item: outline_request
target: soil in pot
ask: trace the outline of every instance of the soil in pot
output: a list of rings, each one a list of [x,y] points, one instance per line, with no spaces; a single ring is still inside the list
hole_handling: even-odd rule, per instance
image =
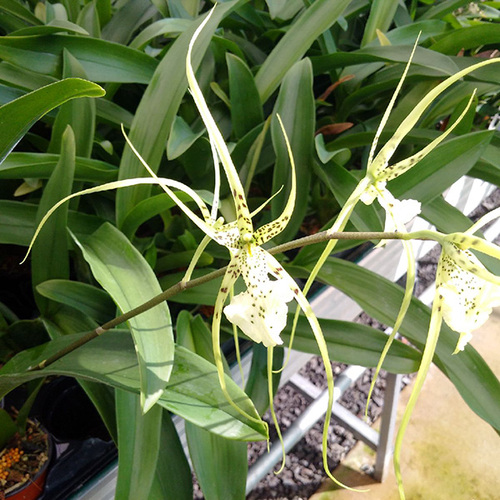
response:
[[[15,434],[9,442],[0,452],[0,500],[34,500],[41,495],[45,481],[51,446],[48,435],[38,423],[32,420],[28,420],[25,437]]]

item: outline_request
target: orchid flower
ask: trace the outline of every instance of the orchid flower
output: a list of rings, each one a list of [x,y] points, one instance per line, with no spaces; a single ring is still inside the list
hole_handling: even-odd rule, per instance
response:
[[[394,463],[396,476],[401,499],[405,499],[400,466],[400,456],[403,438],[418,397],[433,359],[443,319],[450,328],[458,333],[459,337],[454,354],[463,350],[472,337],[472,332],[484,324],[490,316],[493,307],[500,306],[500,277],[491,273],[469,249],[470,247],[500,260],[500,247],[481,238],[472,235],[479,227],[500,214],[500,210],[496,209],[485,216],[464,233],[453,233],[439,238],[442,248],[436,275],[436,286],[427,338],[421,362],[410,398],[406,407],[396,439],[394,453]]]
[[[360,200],[366,204],[371,204],[376,198],[386,212],[385,231],[406,232],[405,224],[420,212],[420,203],[415,200],[396,200],[387,187],[387,183],[409,170],[425,157],[453,131],[468,110],[473,100],[472,95],[466,108],[455,122],[443,133],[414,155],[391,165],[390,160],[406,135],[410,132],[432,101],[457,80],[478,68],[499,61],[497,60],[487,60],[464,69],[451,76],[432,89],[400,124],[392,136],[375,155],[379,139],[392,111],[409,69],[418,41],[417,39],[401,78],[377,128],[370,150],[365,174],[349,197],[329,231],[331,233],[343,231],[356,205]],[[407,256],[408,276],[404,298],[390,338],[381,358],[382,363],[386,353],[403,320],[410,302],[414,281],[414,262],[412,246],[407,242],[403,242]],[[337,240],[331,239],[313,268],[303,290],[306,295],[325,261],[335,248]],[[298,310],[294,320],[290,344],[292,344],[298,317]]]
[[[191,53],[197,37],[210,17],[210,12],[206,19],[201,23],[190,42],[186,62],[186,72],[190,91],[208,132],[210,141],[223,168],[231,189],[236,211],[236,224],[227,224],[217,231],[214,238],[206,231],[209,236],[228,248],[231,258],[216,299],[212,327],[212,337],[215,363],[218,371],[221,387],[232,406],[238,407],[231,400],[225,386],[222,358],[220,348],[220,324],[223,311],[227,319],[255,342],[262,342],[268,349],[269,396],[272,416],[281,441],[281,435],[272,402],[273,396],[272,391],[271,374],[273,347],[283,343],[280,334],[286,324],[288,308],[287,303],[295,299],[307,318],[314,334],[324,363],[328,382],[329,398],[323,433],[323,462],[326,474],[336,483],[346,487],[332,476],[327,463],[327,434],[333,403],[333,374],[326,344],[318,321],[304,295],[293,279],[283,268],[278,261],[261,246],[278,234],[286,227],[294,208],[296,192],[295,167],[291,148],[280,116],[276,116],[282,129],[291,164],[292,180],[288,200],[281,215],[276,219],[254,231],[243,188],[225,142],[209,110],[195,77],[191,63]],[[239,276],[243,278],[247,290],[231,298],[229,305],[224,306],[231,289]],[[285,458],[283,449],[283,468]]]
[[[412,58],[417,46],[417,40],[401,78],[379,124],[372,143],[367,164],[366,174],[360,181],[345,203],[332,227],[327,231],[331,234],[343,231],[356,205],[360,201],[370,205],[376,198],[386,212],[385,231],[406,232],[405,224],[420,212],[420,203],[415,200],[396,200],[386,186],[391,181],[415,166],[450,134],[466,114],[472,103],[475,93],[471,96],[467,105],[456,121],[448,129],[417,153],[403,160],[391,165],[390,160],[398,147],[436,97],[457,81],[471,72],[484,66],[500,62],[500,59],[489,59],[470,66],[449,77],[432,89],[404,119],[386,144],[375,154],[379,139],[387,122],[410,66]],[[372,381],[367,400],[365,415],[378,374],[391,345],[403,321],[411,301],[415,277],[415,263],[411,242],[402,240],[407,258],[407,277],[404,297],[392,331],[383,350]],[[306,295],[326,260],[332,252],[338,240],[331,239],[313,268],[302,292]],[[399,449],[395,449],[394,464],[399,485],[401,498],[404,498],[399,465]],[[490,305],[496,304],[496,292],[488,288],[480,298],[485,298]],[[298,319],[298,308],[294,318],[290,343],[290,350],[292,345]],[[403,434],[408,421],[402,423],[398,436],[400,447]],[[422,372],[422,384],[426,374],[424,358],[426,354],[425,351],[419,376]],[[425,349],[432,349],[434,338],[429,338]],[[415,386],[415,400],[421,387]],[[408,408],[408,420],[412,408]],[[436,326],[431,323],[431,329]],[[489,311],[489,306],[484,307]]]

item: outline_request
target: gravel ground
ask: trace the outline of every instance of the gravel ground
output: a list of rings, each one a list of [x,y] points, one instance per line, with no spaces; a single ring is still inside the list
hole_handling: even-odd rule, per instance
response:
[[[287,456],[285,469],[278,476],[271,472],[267,474],[247,497],[247,500],[266,500],[270,499],[289,500],[305,500],[317,491],[325,477],[322,461],[322,431],[323,423],[321,419],[305,436]],[[307,400],[289,384],[285,384],[275,396],[275,408],[282,432],[286,430],[308,405]],[[330,427],[328,437],[328,460],[331,471],[335,468],[356,443],[352,434],[333,421]],[[350,389],[345,392],[339,403],[357,416],[362,417],[374,369],[368,369]],[[415,292],[417,296],[433,282],[440,250],[437,246],[419,261],[417,269],[417,283]],[[301,369],[300,374],[306,377],[315,385],[321,388],[326,388],[326,381],[323,364],[321,358],[314,358]],[[386,374],[383,370],[379,376],[368,411],[369,422],[373,423],[380,415],[382,410]],[[500,190],[496,189],[470,216],[474,221],[485,213],[500,205]],[[266,442],[249,443],[248,453],[250,466],[266,449]],[[382,330],[386,327],[376,322],[363,312],[356,320]],[[263,416],[270,426],[271,441],[277,437],[269,412]],[[332,363],[335,376],[339,374],[345,369],[346,365]],[[411,381],[411,376],[404,376],[403,387]],[[196,486],[195,498],[204,498]]]

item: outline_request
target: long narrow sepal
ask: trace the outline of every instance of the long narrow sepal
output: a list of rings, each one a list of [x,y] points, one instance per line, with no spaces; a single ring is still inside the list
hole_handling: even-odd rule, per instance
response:
[[[403,300],[391,334],[390,334],[382,352],[373,376],[367,398],[365,409],[365,418],[367,418],[369,405],[374,388],[384,361],[391,346],[405,317],[411,302],[415,281],[416,274],[415,271],[415,258],[411,242],[407,241],[402,241],[403,245],[405,249],[407,258],[407,274],[405,290]]]
[[[419,395],[433,359],[442,323],[442,312],[443,298],[438,292],[434,298],[428,334],[421,362],[408,403],[407,403],[403,417],[396,437],[394,451],[394,468],[400,496],[400,500],[405,500],[401,469],[401,452],[403,439]],[[440,264],[438,264],[438,275],[436,278],[436,290],[442,280],[440,272]]]
[[[465,116],[469,109],[474,99],[477,90],[474,90],[465,108],[455,122],[450,126],[441,134],[429,144],[415,154],[387,168],[387,172],[384,172],[383,176],[384,180],[389,181],[404,173],[418,163],[443,141],[447,137],[448,137]]]
[[[230,262],[223,278],[219,292],[216,299],[214,310],[214,314],[212,322],[212,339],[214,360],[217,371],[221,389],[229,404],[242,415],[252,421],[257,423],[262,424],[262,420],[249,414],[239,407],[232,399],[227,389],[224,374],[224,368],[220,344],[220,327],[223,307],[229,294],[230,290],[239,276],[240,272],[237,263],[236,257],[233,257]]]
[[[481,68],[487,65],[500,62],[500,59],[490,59],[468,67],[460,71],[449,77],[434,88],[427,94],[421,100],[402,122],[389,140],[379,152],[373,161],[373,173],[374,177],[378,177],[387,164],[388,161],[402,140],[411,130],[434,99],[454,83],[463,77],[477,69]]]
[[[126,179],[112,182],[79,191],[71,194],[62,199],[49,209],[42,219],[37,227],[30,243],[26,254],[21,264],[25,262],[38,235],[45,224],[50,217],[61,205],[74,198],[85,195],[116,189],[133,186],[140,184],[159,185],[169,185],[174,188],[184,192],[193,198],[201,210],[204,204],[200,197],[190,188],[182,183],[165,178],[142,177],[140,178]],[[186,207],[193,217],[192,220],[203,230],[205,222],[197,216]],[[174,201],[179,200],[175,193],[171,192],[173,196]]]
[[[410,56],[402,75],[381,120],[372,143],[367,164],[367,172],[377,178],[378,171],[378,167],[387,163],[397,147],[397,143],[393,148],[388,148],[383,155],[378,154],[375,162],[373,160],[380,136],[388,120],[405,79],[410,67],[420,36],[420,32],[411,52]]]
[[[253,234],[253,229],[249,210],[246,201],[242,185],[226,144],[211,114],[197,81],[193,70],[191,61],[192,57],[192,51],[197,38],[209,20],[214,11],[214,7],[196,30],[189,44],[186,60],[186,72],[190,91],[204,123],[207,129],[211,143],[213,143],[222,164],[228,180],[234,199],[239,229],[241,234]]]
[[[272,417],[273,422],[275,426],[276,432],[282,448],[282,463],[279,469],[274,473],[277,474],[281,473],[285,466],[286,460],[286,452],[282,435],[278,420],[276,414],[273,401],[274,400],[273,387],[273,372],[272,368],[273,364],[273,347],[267,347],[267,370],[268,386],[269,400],[270,410]]]
[[[201,198],[187,186],[184,186],[193,193],[195,197],[194,199],[199,207],[203,217],[203,221],[193,212],[172,192],[167,183],[159,182],[158,183],[166,193],[201,230],[212,237],[214,237],[215,233],[213,227],[210,212]],[[154,179],[159,179],[155,172],[151,169],[132,143],[125,132],[122,124],[122,132],[128,145],[140,162]]]
[[[319,322],[306,298],[291,276],[284,270],[276,259],[271,255],[267,253],[267,261],[270,271],[279,278],[285,280],[294,294],[297,302],[304,313],[311,327],[324,364],[328,388],[328,400],[323,430],[323,438],[322,442],[323,454],[323,464],[325,472],[332,481],[343,488],[353,491],[362,492],[367,490],[352,488],[344,484],[334,477],[329,468],[327,457],[328,433],[334,400],[334,378],[327,346]]]

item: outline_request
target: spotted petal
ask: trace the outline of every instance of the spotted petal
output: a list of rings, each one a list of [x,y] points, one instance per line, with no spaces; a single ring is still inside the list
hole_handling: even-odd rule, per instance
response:
[[[442,314],[445,321],[452,329],[461,335],[455,352],[462,350],[466,344],[472,337],[471,332],[483,325],[488,320],[493,308],[500,305],[500,286],[485,280],[481,277],[461,267],[454,257],[457,253],[462,256],[462,259],[467,258],[471,265],[479,269],[485,268],[474,255],[466,250],[457,249],[450,255],[445,245],[440,261],[439,281],[437,285],[438,293],[443,297]]]
[[[293,155],[287,134],[280,116],[276,115],[281,128],[287,149],[291,167],[291,186],[289,196],[286,204],[281,215],[272,222],[265,225],[260,228],[255,232],[254,237],[256,243],[260,245],[268,241],[278,234],[282,232],[287,225],[292,215],[295,206],[296,190],[296,172],[294,159]]]

